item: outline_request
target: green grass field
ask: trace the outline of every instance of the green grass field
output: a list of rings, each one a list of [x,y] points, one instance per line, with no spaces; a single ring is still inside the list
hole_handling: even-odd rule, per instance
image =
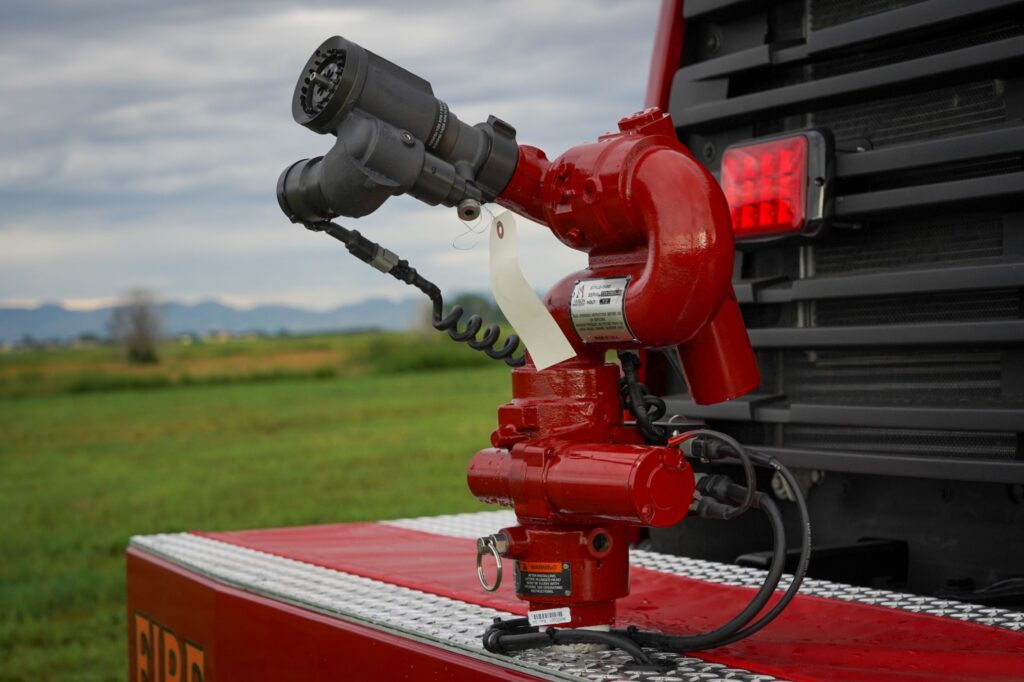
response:
[[[438,343],[389,334],[246,342],[165,349],[164,362],[152,369],[122,368],[111,349],[0,355],[0,680],[124,679],[127,673],[124,604],[123,553],[130,535],[191,529],[230,529],[375,519],[482,509],[465,489],[465,467],[471,454],[487,444],[497,405],[509,398],[508,368],[478,360],[478,354],[441,339]],[[121,376],[158,376],[133,385]]]

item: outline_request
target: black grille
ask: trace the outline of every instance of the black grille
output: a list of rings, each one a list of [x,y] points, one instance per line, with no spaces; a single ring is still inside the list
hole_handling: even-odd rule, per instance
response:
[[[990,212],[961,212],[924,218],[878,219],[860,229],[835,229],[829,238],[814,247],[815,272],[819,276],[837,275],[879,269],[903,268],[958,264],[998,259],[1004,255],[1004,217],[1001,213]]]
[[[901,41],[891,46],[872,50],[860,48],[829,59],[816,62],[808,71],[817,79],[878,67],[898,61],[904,61],[987,43],[997,40],[1022,35],[1024,27],[1016,18],[997,21],[959,32],[955,35],[942,34],[932,37],[910,42]]]
[[[685,39],[719,34],[729,54],[711,54],[705,49],[687,51],[670,100],[682,139],[716,173],[723,147],[759,136],[813,127],[830,129],[841,157],[833,187],[839,219],[816,240],[752,246],[742,251],[736,286],[765,382],[754,396],[731,404],[697,407],[683,394],[668,397],[673,410],[705,419],[749,442],[793,453],[830,451],[878,456],[1020,461],[1024,472],[1024,124],[1024,45],[1023,2],[983,8],[918,0],[808,0],[760,13],[757,3],[726,3],[733,9],[690,18]],[[803,22],[793,18],[805,6]]]
[[[1021,319],[1021,292],[1017,289],[950,292],[814,301],[811,316],[811,326],[883,325],[931,322],[950,322],[992,320],[1010,320]]]
[[[809,13],[811,26],[815,30],[819,30],[864,17],[921,2],[923,0],[811,0]]]
[[[1005,85],[1003,81],[993,79],[939,88],[920,93],[888,96],[868,102],[823,109],[808,114],[807,125],[829,128],[842,148],[842,142],[866,142],[873,149],[912,141],[961,133],[1002,123],[1006,121]]]
[[[895,350],[867,351],[788,351],[781,354],[782,373],[774,387],[790,401],[799,402],[815,401],[843,405],[920,405],[937,404],[948,405],[965,404],[994,406],[1010,401],[1003,395],[1001,381],[1001,354],[984,348],[965,348],[954,352],[950,350],[902,352]]]
[[[924,168],[916,168],[849,179],[842,182],[841,192],[850,194],[875,191],[965,179],[990,177],[1002,174],[1024,171],[1024,156],[1017,154],[1010,154],[981,159],[941,164]]]
[[[1013,459],[1016,454],[1016,438],[1013,434],[999,433],[973,432],[968,433],[939,430],[887,429],[882,428],[791,425],[785,429],[785,446],[810,450],[824,449],[849,450],[868,453],[923,454],[930,456],[987,459]]]

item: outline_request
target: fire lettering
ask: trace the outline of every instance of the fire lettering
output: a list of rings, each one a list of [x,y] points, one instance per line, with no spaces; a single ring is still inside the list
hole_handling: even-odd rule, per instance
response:
[[[205,654],[202,647],[190,641],[180,639],[174,631],[160,624],[137,611],[133,618],[133,645],[134,661],[132,682],[204,682],[206,674],[205,665]]]

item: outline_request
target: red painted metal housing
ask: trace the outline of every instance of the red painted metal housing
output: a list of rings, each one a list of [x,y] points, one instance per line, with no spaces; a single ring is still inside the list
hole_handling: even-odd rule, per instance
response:
[[[588,268],[561,279],[546,296],[545,304],[577,352],[577,357],[539,372],[531,363],[513,372],[513,401],[499,409],[499,426],[492,435],[492,446],[475,454],[468,471],[469,488],[482,501],[514,507],[521,526],[502,530],[508,556],[517,559],[517,594],[535,608],[569,607],[572,626],[604,625],[615,621],[615,600],[628,594],[628,543],[638,526],[670,526],[683,519],[692,501],[694,475],[675,447],[645,445],[635,428],[624,425],[617,366],[604,363],[608,350],[678,347],[691,397],[698,403],[714,403],[740,396],[756,388],[761,379],[731,285],[734,248],[728,204],[711,175],[678,141],[670,119],[655,107],[621,119],[618,132],[573,148],[550,163],[542,151],[523,145],[514,177],[499,197],[499,203],[549,227],[560,241],[589,255]],[[589,280],[619,282],[622,321],[613,341],[578,334],[571,310],[579,282]],[[534,575],[530,567],[557,567],[556,576]]]
[[[564,244],[589,254],[589,268],[561,279],[546,296],[547,307],[582,357],[595,364],[605,351],[615,348],[661,348],[680,345],[688,385],[694,401],[704,404],[725,401],[750,392],[760,384],[760,376],[731,286],[734,245],[728,205],[713,177],[677,139],[670,119],[658,109],[649,109],[619,121],[620,132],[573,148],[551,163],[538,149],[522,146],[516,173],[497,201],[549,227]],[[570,297],[578,280],[629,277],[624,310],[633,341],[584,344],[570,319]]]
[[[525,681],[537,678],[430,644],[254,595],[204,578],[144,552],[130,548],[127,555],[127,583],[130,682],[212,682],[292,680],[311,682],[384,679],[475,681]],[[173,653],[191,647],[193,659],[185,659]]]

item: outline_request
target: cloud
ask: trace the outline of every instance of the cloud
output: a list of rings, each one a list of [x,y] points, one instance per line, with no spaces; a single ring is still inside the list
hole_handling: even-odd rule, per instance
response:
[[[86,3],[59,0],[47,3],[15,3],[0,26],[0,230],[0,299],[105,299],[140,283],[169,298],[215,297],[249,301],[283,301],[323,307],[395,290],[398,285],[355,263],[329,239],[287,224],[276,205],[274,186],[280,170],[294,160],[324,153],[330,140],[293,124],[289,100],[297,72],[313,48],[329,35],[341,34],[424,77],[463,120],[475,123],[493,112],[517,126],[520,142],[544,146],[552,155],[614,127],[617,118],[641,106],[657,8],[655,2],[471,2],[425,3],[389,1],[340,5],[336,2],[156,2],[96,0]],[[451,246],[462,229],[452,211],[399,198],[354,225],[432,274],[446,291],[480,290],[488,287],[486,241],[467,253]],[[545,256],[525,259],[528,277],[543,288],[584,262],[541,228],[523,228],[523,251]]]

